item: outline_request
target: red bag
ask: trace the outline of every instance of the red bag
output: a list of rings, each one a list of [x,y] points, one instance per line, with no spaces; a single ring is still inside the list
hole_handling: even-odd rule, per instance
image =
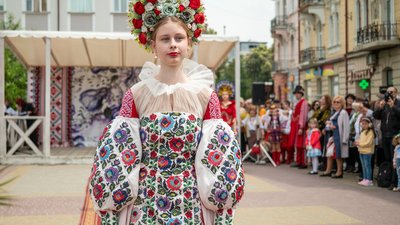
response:
[[[261,151],[259,145],[253,145],[253,147],[251,149],[251,153],[257,155],[261,153]]]

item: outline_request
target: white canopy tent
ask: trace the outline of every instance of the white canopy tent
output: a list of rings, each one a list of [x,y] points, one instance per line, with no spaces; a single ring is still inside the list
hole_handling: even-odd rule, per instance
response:
[[[45,115],[34,118],[43,122],[43,150],[41,151],[30,143],[28,131],[24,135],[21,130],[20,136],[25,136],[20,139],[21,145],[25,140],[37,155],[50,156],[50,69],[52,66],[63,67],[141,67],[145,61],[153,61],[153,55],[144,50],[133,38],[129,33],[64,32],[42,31],[0,31],[0,134],[6,134],[6,119],[26,119],[26,117],[17,118],[4,115],[5,86],[4,51],[5,46],[11,49],[14,53],[27,68],[40,66],[46,68]],[[223,37],[212,35],[203,35],[200,39],[200,43],[194,47],[192,59],[202,64],[214,71],[223,63],[232,49],[235,48],[236,56],[235,55],[236,64],[235,71],[236,101],[239,102],[240,92],[240,46],[238,37]],[[6,147],[6,135],[0,135],[0,158],[11,156],[16,149],[11,149],[8,153]],[[237,112],[241,105],[237,104]]]

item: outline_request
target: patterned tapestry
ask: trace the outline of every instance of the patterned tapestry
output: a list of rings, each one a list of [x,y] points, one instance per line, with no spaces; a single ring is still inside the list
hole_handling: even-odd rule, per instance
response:
[[[128,68],[124,69],[112,68],[76,68],[72,73],[71,92],[72,90],[71,101],[72,104],[71,109],[71,135],[73,146],[78,147],[93,147],[97,145],[98,138],[109,121],[117,116],[121,105],[123,96],[127,89],[137,82],[141,68]]]
[[[51,146],[62,146],[62,115],[63,109],[62,104],[63,90],[63,68],[52,68],[51,71],[51,127]]]

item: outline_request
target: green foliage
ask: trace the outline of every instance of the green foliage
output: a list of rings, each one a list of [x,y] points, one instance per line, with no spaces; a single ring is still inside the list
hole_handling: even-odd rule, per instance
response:
[[[204,34],[215,34],[216,36],[217,32],[217,31],[213,29],[208,27],[208,24],[205,25],[205,29],[203,33]]]
[[[5,189],[3,188],[8,184],[12,182],[12,181],[16,179],[16,177],[3,181],[3,177],[0,181],[0,206],[7,206],[12,205],[10,201],[12,200],[12,196],[8,195]],[[4,168],[0,168],[0,174],[4,172],[8,167],[2,167]]]
[[[10,49],[6,48],[5,51],[5,98],[14,104],[16,98],[21,98],[26,99],[27,93],[27,72],[23,65],[19,62],[17,58]],[[18,30],[20,27],[20,21],[16,22],[14,16],[9,13],[5,21],[0,21],[0,30]]]
[[[252,49],[249,54],[240,56],[241,64],[240,71],[241,69],[241,95],[244,99],[251,98],[252,94],[252,82],[267,82],[272,81],[271,75],[273,58],[273,49],[268,48],[265,46],[259,46],[259,47]],[[220,66],[216,72],[217,77],[216,82],[217,83],[222,80],[226,80],[230,81],[234,83],[235,69],[235,59],[231,60],[227,60],[221,67]]]

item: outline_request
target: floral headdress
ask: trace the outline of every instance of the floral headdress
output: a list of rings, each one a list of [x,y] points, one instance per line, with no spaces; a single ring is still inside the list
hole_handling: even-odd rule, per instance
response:
[[[221,97],[223,92],[227,92],[231,98],[232,97],[234,96],[234,87],[232,83],[228,81],[220,81],[217,85],[216,90],[217,88],[218,96]]]
[[[194,44],[198,42],[198,38],[201,34],[204,27],[205,18],[204,13],[204,7],[199,0],[132,0],[129,4],[129,10],[128,14],[129,20],[128,24],[131,28],[131,34],[135,35],[138,43],[145,46],[146,50],[150,50],[150,45],[155,25],[162,19],[169,16],[174,16],[182,20],[186,24],[189,29],[189,36]]]

